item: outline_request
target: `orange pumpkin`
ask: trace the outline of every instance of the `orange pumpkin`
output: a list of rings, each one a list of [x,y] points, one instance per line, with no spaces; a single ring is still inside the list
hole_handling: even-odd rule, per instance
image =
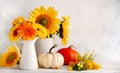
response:
[[[70,63],[68,62],[72,62],[71,61],[75,63],[75,62],[79,62],[82,58],[78,51],[76,49],[75,50],[73,46],[69,46],[69,47],[59,49],[57,52],[61,53],[63,55],[64,59],[64,65],[68,65]]]

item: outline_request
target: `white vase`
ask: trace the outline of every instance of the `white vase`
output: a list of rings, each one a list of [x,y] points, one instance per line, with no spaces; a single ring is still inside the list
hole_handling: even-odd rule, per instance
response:
[[[47,38],[43,39],[37,39],[35,46],[36,46],[36,50],[37,56],[40,54],[49,52],[50,48],[54,45],[53,39],[51,38]]]
[[[21,42],[23,43],[22,52],[20,63],[19,68],[22,69],[37,69],[38,67],[37,57],[36,54],[35,43],[37,39],[36,37],[34,40],[26,41],[28,40]]]

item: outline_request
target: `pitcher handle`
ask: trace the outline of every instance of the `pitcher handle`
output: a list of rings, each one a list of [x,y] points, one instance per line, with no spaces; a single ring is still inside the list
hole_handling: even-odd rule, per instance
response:
[[[15,42],[13,42],[13,44],[18,52],[18,53],[21,58],[21,54],[20,51],[17,46]]]

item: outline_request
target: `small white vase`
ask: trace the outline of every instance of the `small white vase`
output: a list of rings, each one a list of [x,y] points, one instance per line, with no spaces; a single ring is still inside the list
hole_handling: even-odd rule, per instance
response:
[[[35,43],[37,39],[36,37],[34,40],[26,41],[28,40],[21,42],[23,43],[22,52],[20,63],[19,68],[22,69],[37,69],[38,68],[38,64],[37,59],[35,47]]]
[[[36,46],[36,50],[37,56],[40,54],[49,52],[50,48],[54,45],[53,40],[52,38],[47,38],[43,39],[37,39],[35,46]]]

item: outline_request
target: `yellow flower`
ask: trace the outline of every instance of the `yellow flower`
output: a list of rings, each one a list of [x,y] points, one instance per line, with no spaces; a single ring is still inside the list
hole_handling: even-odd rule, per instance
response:
[[[81,68],[83,67],[83,63],[81,62],[80,62],[76,65]]]
[[[99,70],[100,69],[100,65],[94,62],[92,62],[93,69],[95,70]]]
[[[0,66],[7,67],[14,67],[17,62],[18,61],[20,57],[17,50],[15,46],[10,46],[9,48],[8,46],[8,51],[4,53],[0,56]]]
[[[85,60],[85,65],[86,69],[91,70],[92,70],[93,66],[92,68],[92,62],[89,60]]]
[[[72,71],[73,69],[73,67],[69,66],[68,67],[68,71]]]
[[[38,8],[33,9],[35,10],[31,12],[30,15],[29,20],[33,22],[33,23],[37,23],[43,26],[47,29],[48,33],[52,35],[56,33],[59,28],[59,25],[57,24],[60,24],[60,19],[59,19],[55,16],[57,16],[57,11],[53,9],[55,8],[51,7],[50,6],[47,10],[44,6],[42,6]]]
[[[18,26],[14,26],[16,27],[12,27],[10,30],[9,34],[9,38],[12,42],[16,42],[17,41],[22,37],[23,33],[22,31],[18,29]]]
[[[66,46],[68,39],[69,28],[68,30],[69,23],[69,18],[71,17],[66,16],[64,18],[63,16],[63,21],[61,25],[59,26],[61,27],[60,32],[60,37],[62,38],[62,42],[64,46],[65,44]]]
[[[47,30],[46,29],[46,28],[41,25],[37,24],[33,24],[35,25],[33,26],[36,30],[36,36],[38,36],[40,38],[45,38],[48,34]]]
[[[12,23],[14,27],[15,26],[18,25],[25,21],[24,17],[17,17],[19,18],[15,18]]]

